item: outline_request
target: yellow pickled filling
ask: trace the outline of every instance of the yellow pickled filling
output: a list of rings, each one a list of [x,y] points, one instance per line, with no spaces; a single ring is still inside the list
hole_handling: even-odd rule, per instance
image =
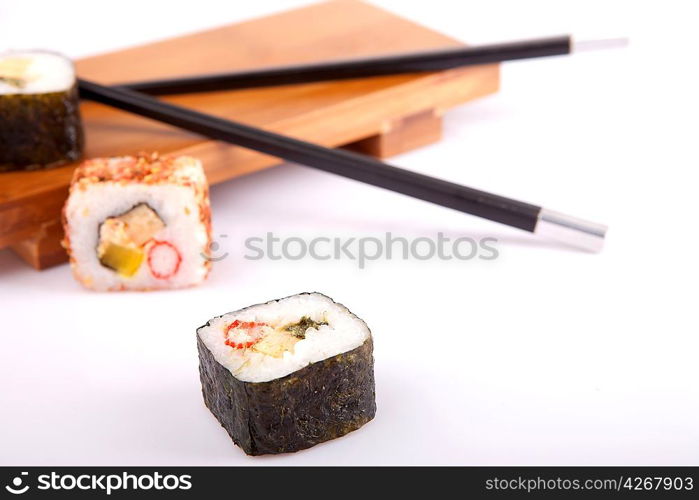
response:
[[[289,351],[293,353],[295,344],[299,341],[305,338],[306,331],[310,328],[318,329],[320,326],[327,325],[327,321],[315,321],[304,315],[299,321],[272,329],[267,327],[268,333],[259,341],[252,346],[252,349],[263,354],[278,358],[282,358],[284,351]]]
[[[7,58],[0,61],[0,81],[4,81],[7,83],[17,86],[22,86],[27,77],[27,69],[32,61],[28,58],[13,57],[15,58]]]
[[[114,270],[119,274],[125,277],[132,277],[138,270],[144,258],[144,252],[137,248],[129,247],[111,243],[106,245],[103,253],[100,258],[100,262],[105,266]]]
[[[301,339],[286,332],[278,330],[274,330],[263,338],[263,339],[253,345],[252,350],[277,358],[281,358],[286,350],[293,352],[294,345]]]

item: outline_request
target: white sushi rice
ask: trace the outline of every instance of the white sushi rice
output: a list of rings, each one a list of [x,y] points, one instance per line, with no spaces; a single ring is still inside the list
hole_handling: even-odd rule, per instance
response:
[[[201,222],[199,201],[193,188],[175,184],[152,185],[135,182],[127,184],[109,181],[91,184],[85,189],[72,189],[65,207],[66,232],[69,236],[71,257],[74,270],[84,284],[93,289],[98,290],[180,288],[202,282],[207,277],[208,234],[206,226]],[[156,279],[144,261],[134,276],[123,277],[100,263],[97,253],[100,225],[108,218],[122,214],[144,202],[166,223],[164,228],[154,235],[155,240],[168,242],[178,249],[182,259],[176,274],[166,280]],[[207,184],[200,162],[185,158],[177,172],[179,177],[186,178],[203,185]],[[119,163],[121,158],[112,158],[110,162]]]
[[[75,72],[73,64],[68,58],[56,53],[41,51],[14,51],[0,54],[0,77],[7,76],[20,78],[24,83],[20,86],[14,85],[0,78],[0,95],[15,94],[40,94],[65,91],[71,88],[75,83]],[[22,67],[21,72],[17,72],[18,67]]]
[[[368,326],[345,307],[326,296],[318,293],[297,295],[255,306],[214,318],[197,331],[201,340],[210,351],[217,362],[229,370],[237,379],[247,382],[265,382],[283,377],[297,371],[306,366],[354,349],[362,345],[371,335]],[[243,322],[263,322],[273,326],[281,326],[298,322],[304,315],[316,322],[327,322],[328,324],[306,330],[305,338],[295,343],[293,351],[287,351],[279,358],[262,354],[251,349],[235,349],[225,343],[227,326],[236,320]]]

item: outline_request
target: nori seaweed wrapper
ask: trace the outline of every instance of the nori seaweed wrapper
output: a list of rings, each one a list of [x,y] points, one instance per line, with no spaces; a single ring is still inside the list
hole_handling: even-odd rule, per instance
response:
[[[77,160],[82,156],[84,137],[79,107],[79,98],[77,86],[73,85],[69,90],[57,92],[29,94],[0,94],[0,172],[14,170],[29,170],[57,166]]]
[[[197,334],[200,365],[199,369],[204,400],[206,405],[237,444],[249,455],[277,454],[298,451],[344,435],[359,428],[373,418],[376,412],[373,361],[373,344],[371,336],[357,348],[309,365],[286,376],[266,382],[246,382],[236,379],[229,370],[217,362],[213,355]]]

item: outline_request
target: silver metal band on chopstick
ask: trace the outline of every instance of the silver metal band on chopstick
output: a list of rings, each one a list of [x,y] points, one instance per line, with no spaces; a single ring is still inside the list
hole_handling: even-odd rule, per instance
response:
[[[562,242],[568,245],[594,252],[598,252],[602,250],[607,229],[605,225],[584,220],[544,208],[542,208],[539,213],[536,225],[533,232],[540,236]]]

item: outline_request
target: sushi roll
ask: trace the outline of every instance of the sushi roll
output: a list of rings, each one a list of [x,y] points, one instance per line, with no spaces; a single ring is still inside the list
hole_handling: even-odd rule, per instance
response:
[[[298,451],[344,435],[359,428],[372,419],[376,412],[372,336],[366,324],[342,305],[319,293],[305,293],[254,306],[213,318],[197,330],[200,372],[204,402],[228,433],[234,442],[250,455],[274,454]]]
[[[27,170],[55,166],[78,160],[82,154],[84,140],[79,107],[79,99],[74,68],[70,60],[58,54],[38,51],[0,53],[0,141],[0,171]]]
[[[209,249],[211,238],[210,210],[207,183],[200,161],[190,157],[162,157],[155,154],[132,157],[102,158],[85,161],[75,171],[63,212],[64,246],[68,252],[74,276],[86,287],[97,290],[143,290],[177,288],[198,284],[207,277],[210,267]]]

